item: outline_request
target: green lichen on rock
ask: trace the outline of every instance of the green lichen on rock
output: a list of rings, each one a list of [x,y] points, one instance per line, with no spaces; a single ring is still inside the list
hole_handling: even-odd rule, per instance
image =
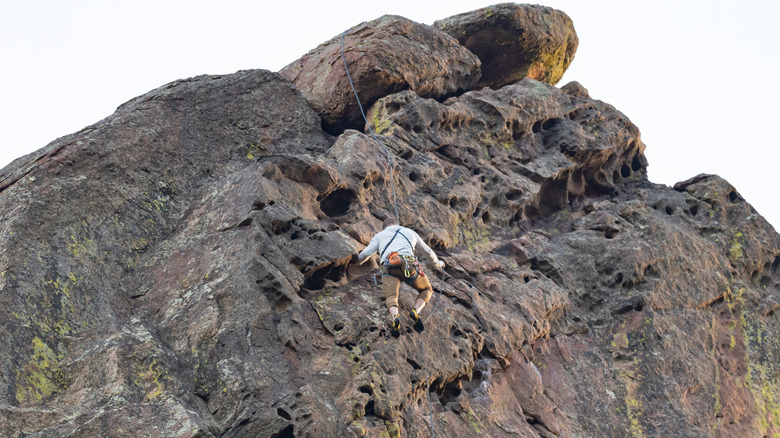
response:
[[[396,422],[388,421],[390,420],[385,420],[385,424],[387,431],[388,434],[390,438],[401,438],[400,428]]]
[[[156,357],[151,357],[148,365],[139,371],[136,378],[133,383],[145,391],[145,401],[154,401],[160,399],[164,394],[165,386],[164,379],[165,373]]]
[[[744,237],[742,233],[738,231],[729,241],[729,259],[734,262],[744,257],[744,253],[742,245],[742,241]]]
[[[59,390],[67,387],[67,381],[63,372],[59,367],[62,355],[54,351],[42,340],[37,336],[32,339],[32,353],[29,360],[25,366],[16,372],[16,400],[21,404],[39,403]]]

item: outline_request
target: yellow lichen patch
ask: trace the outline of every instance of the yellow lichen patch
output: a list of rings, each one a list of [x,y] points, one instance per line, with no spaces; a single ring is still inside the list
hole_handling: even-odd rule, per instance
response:
[[[146,248],[149,244],[149,243],[148,239],[142,237],[134,241],[132,245],[132,249],[136,251],[140,251]]]
[[[461,222],[456,225],[454,241],[455,245],[464,245],[471,251],[475,251],[480,247],[490,242],[490,233],[488,229],[484,227],[477,227],[475,223]]]
[[[740,241],[744,235],[740,232],[737,232],[729,241],[729,259],[732,261],[736,261],[744,256],[743,248]]]
[[[611,346],[617,348],[627,348],[629,344],[628,339],[626,333],[618,333],[613,336],[613,341],[611,342]]]
[[[60,355],[57,354],[37,336],[32,340],[32,354],[27,364],[21,369],[17,370],[16,399],[21,404],[40,402],[54,393],[60,388],[66,386],[66,381],[62,372],[59,368]]]
[[[399,426],[394,422],[388,421],[390,420],[385,420],[385,425],[390,438],[401,438],[401,435]]]
[[[162,382],[163,373],[157,359],[153,357],[150,362],[147,368],[140,372],[139,371],[138,378],[133,382],[146,391],[146,401],[152,401],[156,400],[163,395],[165,387],[163,380]]]
[[[642,414],[642,403],[636,398],[636,395],[638,384],[634,383],[629,383],[627,386],[627,392],[625,401],[626,403],[626,410],[629,422],[629,428],[632,438],[643,438],[646,436],[639,421],[639,418]]]
[[[478,435],[482,435],[482,429],[484,426],[477,416],[473,410],[469,407],[468,411],[466,412],[468,420],[469,425]]]
[[[255,143],[250,143],[247,151],[246,158],[249,160],[253,160],[257,159],[260,155],[261,151],[267,150],[266,149],[266,148],[260,145],[254,144]]]
[[[80,258],[87,254],[89,249],[94,243],[89,239],[85,239],[82,241],[77,240],[75,236],[71,235],[71,241],[68,245],[68,250],[75,258]]]
[[[388,131],[392,131],[392,127],[396,124],[391,120],[389,119],[384,111],[377,110],[373,112],[371,121],[375,134],[382,134]]]

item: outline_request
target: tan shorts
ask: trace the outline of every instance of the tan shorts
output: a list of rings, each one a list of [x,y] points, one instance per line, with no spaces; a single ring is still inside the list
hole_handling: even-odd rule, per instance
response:
[[[389,273],[385,273],[382,278],[382,288],[387,308],[394,307],[398,307],[398,295],[401,282],[405,282],[409,279],[404,275],[404,270],[400,268],[389,269]],[[419,292],[417,298],[424,300],[427,304],[433,292],[430,282],[425,274],[420,273],[415,280],[409,285]],[[411,269],[411,277],[415,276],[415,271]]]

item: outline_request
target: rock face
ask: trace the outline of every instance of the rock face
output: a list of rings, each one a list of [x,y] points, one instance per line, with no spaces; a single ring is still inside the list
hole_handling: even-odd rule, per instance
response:
[[[391,171],[382,166],[383,149],[361,131],[347,130],[337,137],[328,136],[306,98],[279,74],[258,70],[174,82],[126,103],[113,115],[80,132],[63,138],[0,171],[0,435],[8,437],[323,437],[428,437],[433,426],[437,436],[478,437],[680,436],[699,437],[765,437],[780,433],[780,236],[728,183],[715,175],[699,175],[671,187],[650,183],[639,129],[614,107],[594,99],[576,82],[559,89],[528,77],[504,88],[471,90],[439,102],[408,89],[379,96],[369,111],[369,121],[395,159]],[[446,274],[428,271],[438,293],[423,312],[427,329],[418,336],[406,319],[399,340],[389,336],[389,319],[368,266],[354,266],[353,257],[393,213],[390,177],[397,191],[401,223],[417,230],[447,263]],[[408,310],[415,295],[404,285],[399,302]]]
[[[504,3],[447,18],[434,23],[434,27],[438,28],[452,36],[478,56],[482,64],[482,76],[477,86],[488,86],[495,89],[516,82],[525,77],[542,81],[555,85],[561,78],[573,59],[578,45],[578,38],[571,19],[563,12],[547,7],[536,5],[519,5],[511,3]]]
[[[447,34],[427,25],[419,24],[399,16],[384,16],[377,19],[351,28],[344,36],[344,55],[349,66],[352,80],[363,104],[366,108],[378,98],[400,91],[409,89],[424,97],[441,98],[468,90],[479,80],[480,72],[478,58]],[[321,117],[325,129],[332,133],[339,133],[347,128],[362,129],[364,124],[357,102],[348,80],[341,53],[341,34],[324,43],[284,68],[280,73],[292,82],[302,93]]]

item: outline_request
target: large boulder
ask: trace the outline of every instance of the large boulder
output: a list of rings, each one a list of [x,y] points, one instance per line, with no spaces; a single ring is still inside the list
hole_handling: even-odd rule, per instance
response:
[[[504,3],[453,16],[434,23],[434,27],[445,31],[478,56],[482,63],[482,77],[477,86],[487,86],[497,88],[516,82],[525,77],[542,81],[555,85],[561,78],[572,61],[578,45],[578,39],[571,19],[563,12],[547,7],[536,5],[520,5],[512,3]]]
[[[362,104],[366,108],[380,97],[404,90],[409,89],[424,97],[440,98],[471,89],[479,78],[479,59],[450,36],[430,26],[414,22],[402,17],[387,15],[351,28],[344,36],[344,52],[351,77]],[[340,34],[321,45],[282,69],[280,73],[294,83],[322,118],[324,128],[331,133],[339,133],[347,128],[362,129],[364,125],[355,96],[350,86],[342,58]]]

